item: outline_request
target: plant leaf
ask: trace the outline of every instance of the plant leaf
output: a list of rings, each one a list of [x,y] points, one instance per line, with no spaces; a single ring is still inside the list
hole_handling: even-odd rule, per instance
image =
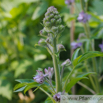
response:
[[[40,86],[39,85],[38,83],[34,82],[32,83],[28,83],[26,87],[25,86],[24,94],[30,89],[36,87]]]
[[[25,86],[21,88],[16,90],[16,91],[13,92],[20,92],[24,90],[26,86]]]
[[[35,81],[32,79],[16,79],[15,81],[22,83],[31,83]]]
[[[66,92],[69,92],[72,87],[79,81],[82,79],[89,79],[85,76],[91,75],[89,74],[94,74],[94,72],[89,72],[84,74],[83,74],[76,77],[77,78],[72,78],[71,80],[67,85],[65,89]]]
[[[81,55],[73,61],[73,65],[75,66],[83,61],[93,57],[98,57],[99,56],[103,57],[103,53],[98,51],[91,51],[87,52],[82,55]]]
[[[72,61],[77,58],[80,48],[78,48],[78,50],[77,48],[73,54],[71,61],[72,59]]]
[[[32,19],[33,20],[37,19],[38,18],[45,12],[48,7],[48,3],[46,2],[42,2],[36,9],[33,14]]]

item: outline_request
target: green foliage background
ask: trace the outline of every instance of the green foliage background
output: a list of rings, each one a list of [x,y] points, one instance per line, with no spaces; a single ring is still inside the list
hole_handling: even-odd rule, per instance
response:
[[[78,37],[79,33],[84,33],[83,26],[79,23],[78,23],[76,19],[78,15],[77,11],[74,15],[70,15],[70,13],[69,6],[68,8],[66,4],[65,6],[64,0],[1,0],[0,3],[0,103],[18,103],[19,101],[18,93],[13,93],[13,88],[15,84],[16,84],[15,79],[31,79],[36,72],[37,68],[47,68],[48,66],[52,66],[51,56],[49,54],[44,48],[40,47],[35,47],[35,43],[36,45],[39,39],[40,39],[39,32],[42,28],[42,27],[41,23],[47,8],[52,5],[56,7],[60,13],[60,16],[61,14],[63,20],[63,24],[66,25],[65,31],[61,34],[60,41],[62,41],[62,44],[65,45],[67,51],[61,53],[61,60],[66,60],[64,59],[70,58],[70,21],[75,19],[76,20],[75,27],[76,25],[75,32],[75,39]],[[92,30],[92,34],[93,36],[96,40],[96,49],[99,50],[98,45],[100,43],[103,36],[103,0],[89,0],[89,11],[88,13],[92,15],[92,17],[89,23]],[[42,103],[46,99],[46,95],[40,91],[36,91],[38,92],[35,92],[36,97],[32,102],[38,103]],[[84,93],[85,90],[82,88],[77,91],[78,95],[80,93]],[[76,0],[79,11],[81,11],[80,6],[80,4],[79,0]]]

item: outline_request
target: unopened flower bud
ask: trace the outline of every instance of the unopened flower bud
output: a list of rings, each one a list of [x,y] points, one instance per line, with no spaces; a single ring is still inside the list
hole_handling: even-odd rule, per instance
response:
[[[45,26],[48,27],[52,26],[51,25],[51,23],[49,22],[45,22]]]
[[[44,46],[48,43],[45,42],[45,39],[40,39],[38,43],[39,45]]]
[[[71,63],[70,59],[68,59],[62,63],[61,66],[67,66],[71,65]]]
[[[55,19],[59,19],[60,17],[57,15],[54,16]]]
[[[49,21],[50,20],[50,16],[46,16],[45,20],[46,18],[46,21]]]
[[[52,27],[52,31],[53,33],[57,33],[58,31],[58,27],[54,27],[56,26]]]
[[[40,35],[48,35],[48,33],[43,29],[44,30],[40,30],[40,33],[39,31]]]
[[[47,38],[46,41],[48,44],[51,44],[51,39],[49,38]]]
[[[46,12],[45,15],[45,17],[50,15],[50,12]]]
[[[59,52],[64,51],[65,51],[65,47],[61,44],[59,44],[58,43],[57,48]]]
[[[60,25],[62,21],[60,17],[56,22],[57,25]]]
[[[50,18],[53,18],[54,16],[54,14],[50,14]]]
[[[80,33],[78,39],[82,39],[86,37],[84,33]]]
[[[60,25],[58,29],[59,29],[59,32],[62,32],[64,30],[65,26],[61,25]]]
[[[56,20],[55,19],[51,19],[51,23],[54,24]]]

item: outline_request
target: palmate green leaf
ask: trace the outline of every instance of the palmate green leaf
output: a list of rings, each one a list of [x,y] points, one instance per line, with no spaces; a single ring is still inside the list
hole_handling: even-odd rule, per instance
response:
[[[67,85],[65,89],[66,92],[69,92],[72,87],[79,81],[82,79],[89,79],[85,76],[87,76],[91,74],[96,74],[93,72],[89,72],[84,74],[83,74],[76,77],[77,78],[72,78],[71,80]]]
[[[71,61],[72,59],[72,61],[77,58],[80,48],[78,48],[78,50],[77,48],[73,54]]]
[[[44,2],[41,3],[36,9],[33,14],[32,19],[33,20],[37,19],[38,18],[42,15],[43,15],[43,14],[46,10],[48,7],[48,3],[44,1]]]
[[[75,66],[83,61],[93,57],[99,57],[97,56],[103,57],[103,53],[102,52],[94,51],[90,51],[86,53],[85,53],[82,55],[81,55],[73,61],[73,65]]]

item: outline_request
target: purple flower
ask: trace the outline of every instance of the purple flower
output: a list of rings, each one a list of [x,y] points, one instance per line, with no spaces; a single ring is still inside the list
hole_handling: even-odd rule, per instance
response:
[[[48,67],[48,70],[45,68],[44,72],[45,70],[45,76],[47,76],[50,80],[52,78],[53,74],[54,73],[53,68]]]
[[[100,43],[99,46],[102,52],[103,52],[103,40],[101,45]]]
[[[73,0],[65,0],[65,4],[70,5],[75,1]]]
[[[44,77],[45,77],[42,71],[37,70],[37,72],[38,74],[34,77],[33,78],[36,82],[42,84],[44,81]]]
[[[59,92],[53,96],[53,98],[55,101],[60,102],[61,94],[61,92]]]
[[[72,42],[71,45],[72,49],[75,49],[82,46],[82,43],[81,42],[77,43],[78,42]],[[77,41],[78,41],[78,40],[77,39]]]
[[[85,13],[84,12],[83,10],[81,13],[80,11],[78,18],[77,18],[79,22],[81,22],[86,23],[91,17],[92,16]]]

